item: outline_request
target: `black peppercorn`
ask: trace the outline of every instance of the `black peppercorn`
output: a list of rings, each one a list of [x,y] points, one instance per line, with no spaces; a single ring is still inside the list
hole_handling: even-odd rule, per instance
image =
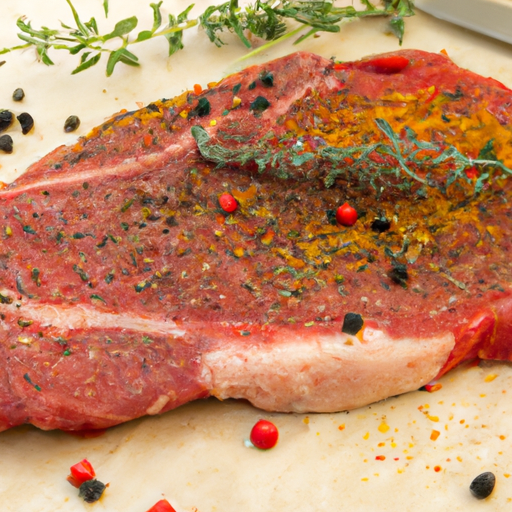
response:
[[[385,219],[376,219],[372,222],[371,227],[371,229],[376,232],[381,233],[389,230],[391,226],[391,224],[389,220]]]
[[[21,126],[23,134],[27,134],[32,129],[34,125],[34,121],[31,115],[25,112],[20,114],[17,118]]]
[[[95,479],[86,481],[80,486],[79,491],[79,497],[83,498],[87,503],[92,503],[98,501],[102,495],[106,487],[103,483]]]
[[[495,475],[491,472],[484,472],[476,477],[470,484],[470,490],[473,495],[474,496],[479,499],[484,499],[488,497],[492,492],[495,486],[496,480]]]
[[[17,88],[13,93],[12,97],[14,101],[18,102],[23,100],[23,99],[25,96],[24,90],[21,88]]]
[[[0,151],[2,151],[6,153],[12,153],[13,149],[13,140],[10,135],[5,134],[5,135],[0,136]]]
[[[9,128],[12,123],[14,117],[12,112],[11,112],[7,110],[3,110],[1,111],[0,112],[0,132],[4,131],[8,128]]]
[[[364,324],[362,316],[358,314],[354,313],[347,313],[344,318],[343,325],[341,331],[344,333],[351,335],[356,335],[360,331]]]
[[[64,126],[64,130],[67,134],[68,133],[75,131],[80,125],[80,119],[75,115],[70,115],[66,120]]]

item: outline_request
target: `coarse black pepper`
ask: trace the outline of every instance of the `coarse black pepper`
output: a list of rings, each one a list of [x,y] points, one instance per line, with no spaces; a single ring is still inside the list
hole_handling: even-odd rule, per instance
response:
[[[24,90],[21,88],[17,88],[13,93],[12,97],[14,102],[15,101],[18,102],[23,100],[25,96]]]
[[[23,135],[24,134],[26,134],[30,132],[34,125],[34,121],[31,115],[25,112],[17,116],[17,118],[21,126]]]
[[[343,325],[341,331],[344,333],[351,335],[356,335],[360,331],[364,324],[363,318],[360,314],[352,313],[347,313],[344,318]]]
[[[274,84],[274,78],[272,73],[270,72],[264,72],[260,74],[260,79],[264,86],[267,87],[272,87]]]
[[[198,100],[198,104],[197,105],[194,109],[190,111],[188,116],[189,118],[197,116],[202,117],[206,116],[210,113],[211,107],[209,102],[207,98],[202,97]]]
[[[408,275],[407,268],[405,264],[395,263],[392,269],[388,273],[388,274],[392,281],[405,287],[409,276]]]
[[[0,132],[4,131],[10,127],[12,123],[14,118],[13,113],[7,110],[1,110],[0,113]]]
[[[67,134],[68,133],[75,131],[80,125],[80,119],[75,115],[70,115],[66,120],[64,124],[64,130]]]
[[[384,218],[379,218],[381,219],[376,219],[372,222],[371,227],[372,230],[376,232],[381,233],[389,230],[391,226],[391,222],[388,220]]]
[[[11,136],[7,134],[3,134],[5,135],[0,136],[0,151],[2,151],[6,153],[12,153],[13,151],[13,140]]]
[[[495,475],[491,472],[484,472],[476,477],[470,484],[470,490],[473,495],[478,499],[484,499],[488,497],[492,492],[495,486],[496,480]]]
[[[93,503],[99,500],[103,493],[106,488],[106,485],[95,479],[85,481],[80,487],[79,490],[79,497],[83,498],[85,502],[89,503]]]
[[[262,96],[259,96],[255,98],[255,99],[250,105],[250,110],[256,113],[261,113],[267,109],[270,105],[270,103],[266,98]]]

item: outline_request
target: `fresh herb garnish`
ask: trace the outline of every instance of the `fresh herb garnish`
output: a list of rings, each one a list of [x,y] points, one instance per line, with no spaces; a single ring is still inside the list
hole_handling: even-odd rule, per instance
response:
[[[333,0],[259,0],[245,7],[239,7],[238,0],[231,0],[209,7],[196,18],[188,18],[193,4],[176,16],[169,13],[167,24],[162,28],[163,19],[161,9],[162,1],[150,4],[153,14],[152,28],[133,33],[139,24],[136,15],[119,21],[111,32],[101,35],[95,17],[86,22],[82,21],[71,0],[66,0],[72,12],[75,27],[61,22],[61,29],[52,29],[44,26],[39,29],[34,28],[22,17],[17,20],[18,36],[25,44],[1,49],[0,54],[35,46],[41,62],[47,65],[54,65],[48,53],[51,49],[68,51],[72,55],[79,55],[80,63],[71,73],[76,74],[97,64],[104,54],[108,55],[106,72],[109,77],[118,63],[139,67],[139,58],[126,47],[158,37],[164,37],[168,43],[168,54],[172,55],[183,48],[183,31],[199,25],[213,44],[219,47],[225,44],[219,35],[225,32],[235,33],[247,48],[251,48],[250,38],[262,39],[269,42],[246,54],[245,59],[289,38],[303,34],[294,42],[297,44],[319,32],[339,32],[341,22],[347,19],[382,16],[389,18],[389,27],[401,44],[404,32],[404,18],[414,15],[413,0],[383,0],[376,5],[367,0],[362,1],[364,8],[359,10],[352,6],[336,7]],[[115,39],[120,43],[116,49],[104,43]],[[108,18],[108,0],[103,0],[104,16]]]
[[[222,145],[213,143],[205,129],[198,125],[191,128],[191,132],[196,141],[199,151],[204,158],[221,166],[234,163],[243,166],[250,162],[255,162],[260,173],[268,172],[284,179],[297,176],[298,167],[313,159],[318,169],[326,169],[323,180],[326,187],[332,187],[338,177],[351,181],[369,184],[379,195],[388,188],[409,191],[414,183],[420,184],[419,195],[426,195],[428,187],[436,188],[445,193],[450,185],[459,180],[465,181],[472,185],[475,194],[481,192],[486,182],[493,177],[503,179],[512,175],[512,170],[495,158],[483,158],[471,159],[460,152],[455,146],[441,142],[428,142],[418,140],[415,132],[406,126],[403,134],[395,132],[386,120],[378,118],[374,121],[384,137],[379,141],[372,144],[345,147],[321,146],[314,152],[304,153],[295,145],[282,150],[276,150],[276,145],[264,139],[256,144],[231,149]],[[477,179],[471,180],[464,171],[473,167],[482,170]],[[443,163],[448,169],[442,176],[436,175]],[[485,156],[491,156],[491,152],[487,143]],[[276,141],[278,146],[283,141]]]

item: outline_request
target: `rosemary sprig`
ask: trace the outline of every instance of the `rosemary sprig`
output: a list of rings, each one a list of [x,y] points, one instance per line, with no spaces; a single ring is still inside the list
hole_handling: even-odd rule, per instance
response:
[[[237,0],[231,0],[208,7],[198,18],[188,18],[194,3],[178,15],[168,14],[166,26],[162,27],[163,19],[161,9],[163,1],[149,4],[153,12],[152,28],[135,32],[139,21],[135,15],[119,21],[111,32],[101,35],[95,17],[86,22],[82,21],[71,0],[65,0],[70,7],[74,21],[74,27],[61,23],[61,29],[52,29],[45,27],[36,30],[24,17],[17,19],[18,37],[25,43],[0,50],[2,54],[34,46],[42,63],[53,66],[48,50],[63,50],[80,57],[80,63],[71,73],[76,74],[98,64],[104,53],[108,55],[106,72],[109,77],[118,63],[134,66],[140,66],[138,57],[127,47],[161,36],[167,40],[170,56],[183,48],[183,31],[199,25],[213,44],[219,47],[226,43],[220,37],[223,32],[235,33],[247,48],[251,48],[250,38],[258,38],[269,42],[246,54],[245,59],[291,37],[302,34],[294,43],[297,44],[319,32],[339,32],[341,22],[348,19],[381,16],[389,18],[389,26],[401,44],[404,33],[404,17],[413,16],[413,0],[380,0],[379,5],[363,0],[364,9],[358,10],[352,6],[336,8],[334,0],[256,0],[254,4],[241,8]],[[105,18],[109,12],[109,0],[103,0]],[[113,40],[119,42],[117,48],[112,48],[112,43],[105,44]],[[292,22],[294,26],[288,26],[288,22]]]
[[[322,178],[326,187],[331,187],[338,177],[361,184],[369,183],[379,196],[387,187],[408,192],[415,182],[420,184],[417,194],[426,196],[428,187],[436,188],[446,194],[448,187],[458,180],[463,180],[472,187],[474,195],[481,192],[486,182],[493,176],[502,179],[512,176],[512,170],[497,159],[493,150],[493,140],[489,141],[476,159],[471,159],[460,152],[455,146],[441,142],[431,142],[419,141],[414,131],[406,126],[405,137],[394,131],[386,120],[377,118],[375,122],[381,133],[385,136],[384,140],[369,145],[343,147],[321,146],[314,152],[305,152],[300,141],[276,151],[276,144],[270,144],[263,138],[259,143],[231,149],[212,142],[206,130],[197,124],[191,130],[201,154],[204,158],[221,166],[230,164],[245,165],[250,162],[257,163],[259,173],[268,172],[285,179],[300,176],[302,167],[306,178],[319,169],[327,169]],[[464,171],[472,168],[478,169],[480,173],[477,179],[471,179]],[[286,138],[278,142],[282,145],[290,140]],[[502,173],[497,176],[497,170]]]

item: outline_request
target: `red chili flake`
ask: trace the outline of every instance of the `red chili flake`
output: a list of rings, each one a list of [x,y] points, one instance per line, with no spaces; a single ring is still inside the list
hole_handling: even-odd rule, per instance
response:
[[[357,220],[358,216],[356,210],[351,206],[347,203],[345,203],[337,209],[336,214],[336,219],[339,224],[346,226],[351,226],[355,224]]]
[[[335,63],[333,67],[334,70],[339,71],[343,70],[348,69],[348,66],[346,64],[340,63]]]
[[[174,508],[171,505],[166,499],[162,499],[150,508],[147,512],[176,512]]]
[[[386,457],[383,455],[379,455],[374,458],[377,460],[384,461]]]
[[[83,459],[82,461],[70,467],[71,476],[70,474],[67,479],[72,485],[78,488],[85,482],[91,480],[95,477],[95,472],[91,464],[87,459]]]
[[[474,179],[478,177],[479,173],[477,169],[475,167],[471,167],[471,168],[465,170],[465,172],[466,176],[470,179]]]
[[[434,85],[433,87],[433,91],[429,97],[426,101],[426,103],[430,103],[431,102],[439,95],[441,91],[437,88]]]
[[[440,472],[442,470],[441,466],[436,465],[434,468],[435,473],[436,472]]]
[[[152,141],[152,136],[149,134],[145,134],[143,138],[144,144],[147,148],[148,147],[151,145]]]
[[[221,208],[228,213],[232,213],[233,212],[237,209],[238,205],[237,201],[235,199],[232,195],[228,193],[223,193],[219,198],[219,203]]]
[[[438,383],[434,384],[426,384],[424,387],[427,392],[432,393],[437,391],[441,389],[442,388],[442,384],[441,383]]]
[[[276,426],[272,423],[266,420],[259,420],[253,427],[251,431],[250,438],[251,443],[256,447],[264,450],[272,448],[277,444],[278,438],[278,431]]]
[[[202,86],[199,84],[194,84],[193,89],[195,94],[197,95],[201,94],[202,90]]]

